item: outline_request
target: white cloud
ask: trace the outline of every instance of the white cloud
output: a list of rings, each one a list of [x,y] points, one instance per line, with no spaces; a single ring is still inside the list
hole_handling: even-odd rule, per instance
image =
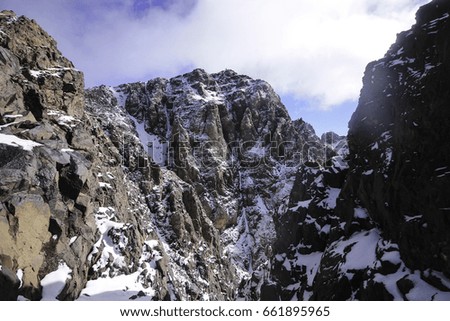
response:
[[[195,67],[205,68],[209,73],[229,68],[253,77],[268,80],[280,94],[290,94],[302,99],[314,101],[319,108],[328,108],[348,100],[356,100],[359,94],[363,72],[367,63],[383,56],[395,38],[396,33],[409,28],[414,22],[414,14],[419,5],[429,1],[393,0],[282,0],[227,0],[221,1],[213,0],[183,1],[179,0],[163,1],[159,0],[90,1],[86,0],[72,1],[31,0],[21,1],[6,0],[5,7],[10,7],[37,20],[57,39],[62,50],[85,74],[88,86],[102,83],[115,84],[130,81],[144,80],[158,75],[171,76]],[[147,8],[138,13],[135,8]],[[148,6],[152,3],[158,2],[158,6]]]

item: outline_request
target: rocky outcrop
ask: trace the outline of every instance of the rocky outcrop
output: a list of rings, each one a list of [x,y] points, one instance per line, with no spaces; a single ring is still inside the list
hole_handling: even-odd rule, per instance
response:
[[[5,77],[0,84],[2,88],[2,112],[0,121],[5,122],[4,117],[10,114],[29,114],[37,120],[43,119],[45,113],[51,108],[64,111],[70,115],[78,117],[83,114],[83,95],[84,85],[82,73],[74,69],[73,64],[61,55],[56,46],[56,42],[42,29],[33,21],[23,17],[17,17],[14,13],[7,11],[2,11],[0,18],[2,29],[0,36],[0,53],[2,65],[2,73],[9,75],[9,79]]]
[[[118,184],[114,180],[125,180],[125,174],[121,166],[121,155],[97,124],[84,110],[84,94],[83,75],[57,50],[55,41],[33,21],[4,10],[0,15],[0,60],[2,97],[0,101],[0,152],[1,156],[0,205],[0,227],[1,231],[0,258],[2,285],[2,297],[11,299],[19,297],[29,299],[76,299],[92,273],[91,268],[99,258],[93,254],[99,235],[99,214],[104,206],[117,208],[117,219],[126,222],[128,228],[123,233],[134,243],[133,252],[137,257],[129,253],[122,264],[135,271],[146,234],[138,224],[145,212],[129,203],[128,192],[122,183]],[[53,297],[45,296],[45,276],[61,267],[66,266],[71,272],[61,280],[63,287]],[[114,188],[115,193],[111,193],[109,188]]]
[[[0,211],[2,238],[0,249],[0,259],[3,271],[19,271],[21,287],[19,291],[12,291],[31,299],[41,298],[40,279],[52,269],[59,260],[71,261],[74,270],[72,287],[81,289],[87,268],[83,266],[83,257],[92,244],[95,234],[95,222],[81,219],[93,209],[78,209],[82,188],[87,189],[91,164],[86,153],[80,153],[71,149],[71,138],[74,132],[81,130],[88,131],[77,117],[82,117],[84,94],[82,73],[74,69],[72,64],[62,56],[56,48],[56,43],[34,22],[23,17],[17,17],[14,13],[3,11],[0,15],[0,67],[1,71],[0,84],[2,95],[0,103],[1,152]],[[78,227],[83,229],[84,239],[80,244],[81,252],[74,252],[69,245],[69,240],[77,231],[71,230],[70,224],[62,225],[79,216],[82,221]],[[68,228],[63,232],[62,227]]]

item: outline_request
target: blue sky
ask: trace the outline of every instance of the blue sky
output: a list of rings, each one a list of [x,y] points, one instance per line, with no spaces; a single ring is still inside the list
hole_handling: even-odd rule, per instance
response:
[[[332,130],[340,134],[346,134],[348,121],[356,107],[365,66],[371,61],[382,57],[394,41],[397,33],[410,28],[418,7],[430,0],[220,0],[2,0],[2,9],[10,9],[34,19],[57,40],[60,50],[85,74],[86,86],[105,84],[112,85],[135,81],[143,81],[156,77],[171,77],[200,67],[211,73],[228,68],[251,77],[267,80],[281,97],[293,119],[302,118],[312,124],[319,135],[325,131]]]

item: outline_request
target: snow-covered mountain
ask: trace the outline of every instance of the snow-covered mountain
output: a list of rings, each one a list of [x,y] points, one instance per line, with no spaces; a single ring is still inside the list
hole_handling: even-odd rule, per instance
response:
[[[210,75],[198,68],[192,72],[170,79],[155,79],[144,83],[124,84],[114,88],[103,86],[86,90],[87,109],[109,136],[117,142],[117,148],[123,151],[124,163],[131,171],[146,172],[137,176],[135,181],[141,186],[144,179],[146,185],[141,189],[142,197],[147,199],[150,219],[166,248],[170,269],[180,276],[188,273],[182,284],[194,284],[199,294],[177,292],[177,299],[202,299],[199,293],[210,299],[258,298],[263,275],[269,273],[267,251],[277,239],[274,218],[286,209],[297,169],[304,159],[323,161],[327,150],[315,133],[303,130],[311,125],[292,122],[280,99],[266,82],[252,79],[229,70]],[[212,289],[213,280],[205,278],[203,284],[197,284],[203,273],[209,270],[221,280],[230,279],[226,289],[235,289],[223,297]],[[196,266],[205,253],[214,254],[198,272]],[[256,279],[258,284],[247,290],[247,283]],[[188,269],[185,265],[191,256],[193,268]],[[140,142],[144,149],[134,150]],[[194,251],[200,242],[201,252]],[[214,265],[224,260],[223,266]]]
[[[33,21],[4,10],[0,17],[0,299],[5,300],[336,300],[450,300],[448,212],[448,142],[449,64],[448,47],[450,3],[436,0],[418,10],[416,26],[400,35],[384,58],[367,66],[359,104],[350,121],[347,138],[329,132],[318,138],[311,125],[301,120],[291,120],[281,100],[268,83],[226,70],[211,75],[200,69],[169,79],[158,78],[144,82],[84,89],[83,76],[57,49],[55,41]]]

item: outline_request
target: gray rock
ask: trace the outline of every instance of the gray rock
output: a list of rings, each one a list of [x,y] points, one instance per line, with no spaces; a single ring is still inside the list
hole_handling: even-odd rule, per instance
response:
[[[20,285],[20,281],[16,275],[11,269],[7,267],[2,265],[0,269],[0,301],[13,301],[17,300]]]

